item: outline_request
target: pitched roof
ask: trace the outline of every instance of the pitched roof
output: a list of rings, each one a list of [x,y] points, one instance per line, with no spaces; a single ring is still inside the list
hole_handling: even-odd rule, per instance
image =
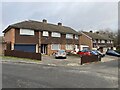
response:
[[[112,40],[112,39],[105,35],[97,34],[98,33],[87,32],[83,31],[83,33],[87,35],[93,39],[97,39],[106,40]]]
[[[67,33],[78,34],[78,32],[73,29],[69,27],[57,25],[48,23],[41,22],[30,20],[26,21],[25,21],[10,25],[3,31],[3,33],[7,32],[10,28],[16,28],[29,29],[37,30],[42,31],[44,30],[54,32]]]

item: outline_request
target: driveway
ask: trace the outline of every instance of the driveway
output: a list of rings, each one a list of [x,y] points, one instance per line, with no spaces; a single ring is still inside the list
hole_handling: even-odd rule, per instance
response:
[[[41,63],[47,65],[60,66],[80,66],[81,59],[79,58],[81,57],[73,56],[68,56],[67,59],[56,59],[52,56],[48,56],[44,55],[43,54]],[[107,55],[101,59],[101,62],[107,62],[115,60],[118,60],[118,57],[110,56]],[[98,63],[99,63],[99,62],[98,61]]]
[[[13,63],[24,63],[39,64],[45,65],[58,66],[81,66],[80,61],[81,63],[81,58],[77,56],[67,56],[67,58],[65,59],[56,59],[52,56],[44,55],[42,55],[42,61],[28,59],[20,58],[16,58],[12,57],[14,58],[10,57],[6,58],[7,57],[3,58],[2,59],[2,63],[8,62]],[[101,62],[95,62],[89,64],[99,63],[110,62],[111,61],[118,60],[118,57],[110,56],[107,55],[101,59]],[[84,65],[88,64],[90,63],[87,63]]]

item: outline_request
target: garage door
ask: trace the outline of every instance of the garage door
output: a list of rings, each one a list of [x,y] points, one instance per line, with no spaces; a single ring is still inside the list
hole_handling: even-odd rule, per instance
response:
[[[27,44],[15,44],[14,47],[15,50],[28,52],[36,52],[36,45],[33,45],[29,44],[31,45]]]

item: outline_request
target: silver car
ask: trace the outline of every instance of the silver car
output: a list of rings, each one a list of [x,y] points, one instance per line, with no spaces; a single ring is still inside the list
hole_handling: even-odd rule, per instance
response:
[[[67,54],[66,56],[66,51],[64,50],[58,50],[55,54],[55,58],[65,58],[66,60]]]

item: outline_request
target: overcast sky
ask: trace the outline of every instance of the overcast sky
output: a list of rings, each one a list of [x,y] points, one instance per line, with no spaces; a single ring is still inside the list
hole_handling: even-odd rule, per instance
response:
[[[26,20],[33,20],[42,21],[42,19],[47,19],[48,23],[51,23],[56,24],[59,22],[63,23],[64,26],[68,26],[78,31],[82,29],[85,30],[91,30],[89,29],[97,30],[102,29],[109,28],[115,31],[117,31],[118,25],[118,3],[116,2],[3,2],[2,5],[2,27],[1,31],[5,29],[8,25],[18,22]],[[0,33],[1,36],[3,34],[1,33]],[[1,4],[0,7],[1,9]]]

